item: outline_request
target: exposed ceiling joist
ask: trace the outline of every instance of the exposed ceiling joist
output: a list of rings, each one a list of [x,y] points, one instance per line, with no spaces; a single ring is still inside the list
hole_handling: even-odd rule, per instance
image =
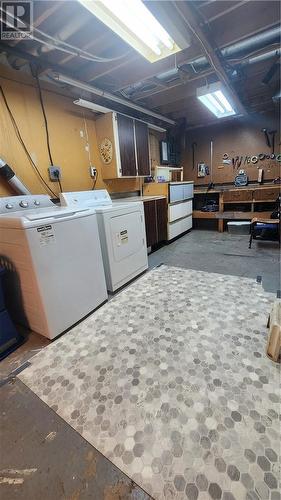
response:
[[[230,80],[221,61],[215,52],[215,48],[207,35],[203,32],[195,13],[189,2],[185,2],[180,8],[178,2],[175,2],[175,6],[181,13],[188,27],[201,46],[204,54],[207,58],[221,82],[223,83],[229,95],[238,114],[247,114],[247,112],[240,100],[239,97],[234,89]]]
[[[37,28],[45,21],[58,11],[61,5],[60,2],[52,2],[52,5],[48,8],[44,10],[43,11],[36,19],[33,24],[34,27]],[[16,46],[20,41],[21,43],[21,39],[19,39],[14,41],[13,46]]]

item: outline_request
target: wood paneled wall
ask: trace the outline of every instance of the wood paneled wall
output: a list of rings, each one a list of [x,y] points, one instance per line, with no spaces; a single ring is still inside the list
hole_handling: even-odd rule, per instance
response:
[[[206,185],[211,181],[218,184],[229,183],[234,182],[234,178],[237,174],[239,169],[233,169],[232,165],[226,165],[221,168],[222,164],[222,157],[224,153],[228,154],[230,158],[237,156],[244,156],[240,169],[244,169],[249,177],[250,181],[257,181],[258,172],[258,168],[264,168],[264,179],[271,180],[280,175],[280,168],[281,164],[274,160],[266,160],[260,161],[256,164],[244,164],[244,160],[245,156],[257,155],[260,153],[272,153],[266,144],[264,135],[261,131],[262,127],[269,130],[278,129],[279,122],[277,116],[269,115],[260,115],[246,119],[237,119],[220,124],[194,130],[186,133],[184,140],[184,151],[182,157],[182,161],[184,168],[184,180],[193,180],[196,185]],[[212,174],[201,178],[197,178],[197,163],[204,162],[210,167],[210,141],[213,140],[213,170]],[[281,152],[280,139],[280,129],[275,138],[275,153]],[[193,141],[197,143],[195,150],[195,168],[192,167],[192,146]]]
[[[97,188],[105,188],[112,192],[126,192],[140,189],[140,179],[122,179],[103,181],[101,173],[101,162],[98,149],[95,126],[95,114],[73,104],[74,98],[66,95],[62,95],[62,91],[51,85],[43,83],[43,96],[49,127],[52,154],[55,165],[61,166],[62,172],[62,186],[65,191],[88,190],[92,188],[93,180],[89,174],[89,162],[88,153],[86,149],[87,142],[86,129],[87,126],[92,163],[98,170]],[[47,152],[45,128],[37,90],[35,80],[27,75],[0,65],[0,82],[27,148],[43,177],[53,190],[58,194],[58,187],[56,182],[49,182],[48,173],[49,160]],[[0,155],[13,169],[22,181],[33,194],[47,193],[29,162],[16,136],[11,120],[0,94]],[[0,177],[0,197],[14,194],[6,183]]]

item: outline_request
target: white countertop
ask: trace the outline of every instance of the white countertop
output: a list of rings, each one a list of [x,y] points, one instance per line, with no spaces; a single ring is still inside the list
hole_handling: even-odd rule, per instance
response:
[[[137,202],[144,201],[142,202],[153,200],[161,199],[165,199],[167,198],[163,195],[152,195],[148,196],[137,196],[127,197],[115,199],[111,200],[114,202]]]

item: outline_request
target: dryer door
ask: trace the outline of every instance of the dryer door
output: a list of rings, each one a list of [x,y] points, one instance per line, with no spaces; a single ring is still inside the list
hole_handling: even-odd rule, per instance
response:
[[[118,262],[128,258],[128,257],[137,253],[144,247],[145,243],[142,229],[143,223],[140,211],[133,211],[133,212],[121,215],[111,217],[110,222],[110,229],[114,260]]]
[[[106,237],[106,250],[103,244],[103,250],[107,255],[107,259],[105,263],[108,291],[115,291],[145,270],[148,266],[146,242],[143,208],[139,209],[133,208],[133,202],[127,212],[117,213],[103,214],[103,221]],[[102,237],[102,244],[104,242]]]

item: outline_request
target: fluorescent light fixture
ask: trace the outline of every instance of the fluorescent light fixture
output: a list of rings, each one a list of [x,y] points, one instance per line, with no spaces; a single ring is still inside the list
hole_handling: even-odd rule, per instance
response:
[[[217,118],[221,118],[231,116],[236,114],[236,113],[226,96],[225,90],[223,90],[220,82],[216,82],[207,86],[197,89],[197,97]]]
[[[113,111],[110,109],[105,107],[89,101],[80,98],[77,100],[73,101],[73,103],[84,108],[90,109],[91,110],[95,112],[103,113],[107,113]]]
[[[77,100],[73,101],[74,104],[91,110],[95,112],[105,113],[112,112],[117,112],[112,109],[107,108],[99,105],[90,101],[88,101],[80,98]],[[123,113],[118,112],[118,114],[132,118],[135,120],[139,121],[148,125],[148,128],[161,132],[166,132],[166,129],[157,125],[152,124],[143,120],[139,119]]]
[[[182,50],[167,32],[141,0],[79,0],[80,3],[118,35],[148,60],[154,62]]]
[[[90,93],[96,95],[113,102],[135,110],[144,114],[152,117],[174,126],[176,123],[175,121],[165,116],[143,107],[127,99],[123,98],[94,86],[79,80],[74,79],[65,75],[58,73],[52,72],[51,74],[53,79],[60,83],[64,83]]]
[[[149,129],[150,129],[160,132],[165,132],[168,130],[166,129],[156,125],[145,122],[146,123],[147,123]]]

